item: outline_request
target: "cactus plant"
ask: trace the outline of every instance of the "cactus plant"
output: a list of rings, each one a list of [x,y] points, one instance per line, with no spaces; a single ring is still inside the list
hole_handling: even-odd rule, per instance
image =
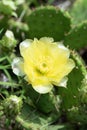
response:
[[[12,58],[11,57],[9,61],[8,59],[12,56],[9,54],[13,54],[16,55],[15,53],[16,51],[18,56],[19,54],[16,40],[13,35],[10,39],[8,38],[6,34],[5,34],[0,41],[0,52],[2,57],[0,57],[0,72],[7,76],[7,82],[0,81],[0,96],[3,96],[0,100],[0,117],[2,117],[5,113],[7,120],[12,118],[16,119],[17,123],[21,125],[24,129],[29,130],[37,130],[35,129],[42,130],[59,130],[57,129],[66,130],[68,129],[73,130],[77,127],[81,130],[86,128],[87,120],[87,80],[87,71],[85,65],[83,61],[77,53],[73,51],[71,51],[71,57],[75,62],[76,66],[68,76],[68,80],[66,88],[60,86],[58,87],[54,86],[52,90],[49,93],[45,94],[40,94],[33,89],[33,85],[27,84],[27,80],[26,76],[22,77],[23,78],[14,76],[10,67]],[[50,6],[44,7],[34,8],[34,10],[30,12],[30,9],[28,9],[28,5],[25,4],[24,6],[20,5],[21,4],[14,3],[17,7],[21,7],[21,9],[19,8],[15,11],[16,9],[12,9],[9,15],[12,16],[13,12],[15,12],[18,14],[18,18],[12,18],[8,19],[8,11],[6,17],[1,18],[0,24],[2,24],[2,30],[4,27],[4,32],[8,28],[12,29],[18,41],[22,41],[20,33],[24,33],[24,37],[29,38],[53,37],[54,41],[54,45],[56,41],[62,41],[67,47],[68,45],[70,49],[80,50],[79,49],[86,46],[86,42],[87,40],[86,36],[87,30],[87,21],[83,22],[79,25],[77,25],[73,27],[71,22],[71,18],[67,13],[67,12],[62,11],[58,8],[57,8]],[[69,50],[60,43],[63,46],[59,46],[60,48]],[[24,8],[26,8],[26,12],[22,12]],[[5,16],[7,12],[3,12],[3,16]],[[19,30],[18,34],[17,32],[17,27]],[[5,56],[8,52],[9,56]],[[16,66],[14,66],[14,67],[17,72]],[[7,99],[3,99],[4,96]],[[23,102],[21,98],[21,96],[23,98]],[[24,52],[27,50],[25,48]],[[39,51],[36,51],[36,55],[37,53]],[[56,53],[56,51],[54,52],[52,53]],[[25,79],[26,78],[26,81],[24,81]],[[2,3],[1,1],[0,4]]]
[[[87,119],[85,114],[86,114],[86,108],[87,104],[86,99],[86,84],[84,84],[84,80],[86,76],[87,72],[86,71],[85,66],[81,58],[74,52],[73,53],[72,51],[71,56],[74,60],[76,63],[76,67],[69,76],[68,78],[69,78],[67,86],[67,88],[62,88],[60,87],[56,90],[55,90],[48,94],[43,95],[39,95],[38,93],[33,90],[31,86],[27,87],[27,95],[31,100],[32,101],[35,108],[43,114],[45,113],[49,115],[50,112],[56,112],[59,114],[57,115],[58,119],[62,116],[62,112],[64,114],[65,112],[66,119],[71,123],[79,124],[79,122],[82,124],[86,124]],[[64,44],[67,46],[70,46],[70,48],[77,49],[77,50],[86,45],[86,22],[85,22],[80,25],[76,27],[71,29],[71,32],[70,29],[70,18],[58,9],[59,10],[54,9],[54,7],[44,7],[42,8],[36,9],[32,12],[29,15],[27,22],[29,25],[29,32],[28,36],[29,38],[33,38],[35,37],[39,38],[43,36],[51,36],[56,40],[64,40]],[[30,120],[32,120],[32,115],[29,119],[28,117],[28,122],[26,121],[27,122],[24,121],[26,117],[22,115],[28,115],[23,111],[22,111],[20,116],[17,117],[17,121],[21,123],[24,127],[28,129],[29,128],[33,129],[42,127],[41,126],[41,124],[34,124],[32,125]],[[81,44],[76,44],[77,40],[75,39],[78,39],[81,38],[80,43]],[[60,26],[58,23],[60,23],[62,20],[64,24]],[[53,28],[51,28],[52,24],[54,21],[55,25]],[[28,114],[28,109],[27,111],[25,106],[24,109]],[[48,130],[49,126],[47,126],[44,128]],[[81,104],[85,104],[84,108],[83,106],[82,108]],[[82,117],[83,110],[85,113]],[[55,122],[56,120],[56,118],[52,120]],[[56,26],[58,27],[56,33]],[[40,118],[39,114],[38,116],[38,120]],[[54,15],[54,19],[52,16],[52,15]],[[52,18],[49,19],[49,17],[52,17]],[[44,26],[41,25],[44,23]],[[52,29],[50,31],[49,28],[50,28]],[[79,99],[82,98],[82,101]],[[32,126],[35,125],[35,127]],[[78,36],[81,35],[80,37]],[[43,117],[42,118],[44,121]],[[66,28],[65,26],[66,24]],[[57,99],[58,97],[58,101]],[[57,104],[57,108],[56,106]],[[85,121],[84,119],[85,117]]]
[[[78,123],[80,122],[82,124],[86,124],[87,122],[86,110],[87,108],[87,101],[85,101],[86,99],[86,93],[85,88],[87,88],[87,84],[84,84],[84,79],[85,79],[87,74],[86,69],[83,62],[79,56],[77,55],[79,54],[73,53],[73,55],[72,55],[74,59],[76,62],[76,67],[69,76],[68,85],[67,84],[67,89],[63,89],[59,88],[58,91],[59,95],[60,94],[62,98],[62,108],[65,109],[66,112],[66,116],[70,122],[75,123],[79,124]],[[82,95],[82,90],[84,90],[83,94]],[[84,101],[83,99],[82,97],[84,97]]]
[[[69,11],[72,18],[72,24],[75,24],[76,25],[86,20],[87,20],[87,9],[86,11],[87,7],[87,0],[76,0],[73,6],[72,5],[72,9],[71,7]]]
[[[70,19],[68,13],[62,13],[64,12],[59,9],[57,9],[54,7],[47,6],[49,7],[44,7],[38,8],[31,12],[27,18],[27,20],[26,20],[29,26],[29,32],[28,37],[31,38],[35,38],[33,37],[39,38],[44,36],[53,37],[55,40],[60,41],[58,40],[63,40],[64,36],[69,32],[70,28]]]
[[[60,109],[57,111],[54,110],[57,109],[53,106],[52,107],[52,102],[51,97],[48,96],[50,94],[46,95],[40,95],[36,92],[30,87],[28,91],[29,95],[35,106],[36,107],[31,109],[31,106],[27,105],[27,106],[25,105],[22,112],[20,113],[22,114],[17,117],[17,121],[27,129],[31,129],[32,130],[36,128],[38,128],[39,129],[43,127],[43,128],[43,130],[47,130],[51,127],[52,128],[50,124],[52,123],[52,122],[48,120],[48,117],[49,115],[51,119],[51,116],[49,112],[53,113],[54,116],[56,112],[57,112],[57,116],[54,117],[56,118],[52,118],[53,120],[51,121],[55,122],[58,118],[58,121],[60,116],[59,114],[66,113],[66,117],[68,121],[68,122],[72,123],[79,124],[79,121],[82,124],[86,125],[87,120],[86,113],[87,104],[86,97],[86,93],[85,96],[83,91],[85,87],[86,89],[86,83],[84,86],[84,80],[87,74],[84,64],[82,60],[78,55],[78,54],[74,52],[73,51],[71,56],[72,56],[76,63],[76,67],[69,76],[68,79],[69,77],[67,88],[63,88],[59,87],[60,88],[56,89],[56,96],[55,93],[53,93],[55,97],[59,95],[59,97],[61,97]],[[37,118],[35,118],[35,120],[32,119],[34,115],[34,118],[38,110],[42,112],[41,113],[48,113],[46,118],[47,118],[47,122],[45,122],[43,123],[44,120],[43,114],[39,115],[40,113],[38,114]],[[66,129],[70,126],[65,125],[62,129]],[[59,128],[59,124],[57,125],[58,126],[52,127],[56,129],[55,130]],[[42,119],[41,122],[41,123],[36,121],[40,120],[38,119]],[[54,102],[58,104],[58,100],[57,100]],[[50,97],[49,98],[45,100],[46,97]],[[27,111],[33,111],[33,113],[29,112]],[[29,116],[28,118],[28,113],[30,113]],[[72,129],[76,129],[74,128],[69,128]],[[84,104],[83,105],[83,106],[80,105]],[[52,109],[53,107],[55,108],[53,109]],[[24,120],[26,119],[27,121]],[[85,102],[84,100],[85,98]],[[49,101],[51,102],[48,102]],[[50,123],[47,123],[48,122]]]
[[[65,36],[64,43],[65,45],[69,45],[70,48],[78,50],[87,46],[87,35],[86,37],[87,33],[87,21],[83,22],[81,24],[74,26],[66,37]]]
[[[14,118],[20,111],[22,107],[22,101],[21,97],[18,97],[14,95],[11,95],[11,96],[5,99],[4,100],[1,105],[3,106],[3,111],[7,118]]]
[[[86,110],[87,104],[86,100],[84,100],[86,97],[86,93],[84,92],[83,94],[82,91],[86,88],[86,84],[84,84],[84,80],[87,74],[85,67],[85,65],[82,60],[77,53],[73,52],[71,52],[71,56],[74,60],[76,64],[76,68],[72,71],[68,78],[69,78],[67,86],[67,88],[63,88],[59,87],[59,88],[48,94],[43,95],[39,95],[38,93],[33,90],[31,86],[28,86],[27,93],[31,99],[34,104],[35,108],[43,113],[48,113],[48,116],[50,112],[52,113],[57,112],[57,118],[54,118],[53,121],[55,122],[58,117],[58,120],[60,116],[65,113],[66,115],[66,119],[71,123],[76,123],[78,126],[79,122],[82,124],[86,124],[87,120],[86,115]],[[32,125],[30,120],[32,120],[32,116],[29,118],[27,119],[30,121],[26,122],[24,121],[26,117],[23,111],[22,111],[21,115],[17,117],[17,121],[21,123],[24,127],[28,129],[29,128],[33,129],[41,127],[41,123],[39,126],[37,124],[32,124],[35,125],[35,128]],[[59,100],[54,100],[58,97],[60,97]],[[56,108],[56,104],[58,105],[59,109]],[[81,105],[81,104],[85,104],[83,108]],[[25,108],[26,113],[28,113],[25,106],[24,110]],[[44,128],[48,130],[48,126],[47,126]],[[39,116],[38,114],[38,118],[40,118]],[[62,113],[61,114],[61,115],[58,114]],[[43,117],[42,118],[44,121]],[[84,111],[84,115],[83,113]],[[33,123],[33,121],[31,122]],[[50,116],[51,118],[51,115]]]
[[[59,130],[57,129],[62,130],[67,130],[68,129],[73,130],[72,127],[71,127],[67,124],[51,125],[49,124],[53,123],[57,113],[50,114],[46,116],[37,111],[36,109],[32,110],[32,108],[26,104],[24,105],[22,106],[24,106],[22,110],[22,113],[19,115],[18,115],[16,119],[18,123],[19,122],[22,126],[25,126],[23,127],[27,130],[38,130],[36,129],[41,130],[50,130],[48,129],[53,130]]]
[[[25,130],[35,130],[36,129],[41,130],[39,129],[44,130],[48,130],[48,125],[54,122],[55,119],[57,119],[57,115],[56,114],[58,113],[52,113],[47,115],[47,116],[43,114],[38,111],[36,110],[38,109],[33,108],[27,104],[25,104],[24,103],[23,108],[20,115],[17,116],[16,119],[22,126],[25,126],[23,127],[27,129]]]
[[[87,39],[86,37],[87,27],[87,23],[86,21],[81,23],[80,25],[76,25],[76,26],[71,28],[71,22],[70,18],[68,14],[64,12],[59,9],[55,9],[54,7],[48,7],[50,6],[46,7],[38,8],[31,12],[31,15],[30,13],[27,19],[27,22],[29,26],[29,33],[26,35],[30,38],[34,38],[35,37],[39,38],[45,36],[52,37],[56,40],[58,41],[60,40],[64,40],[64,44],[70,46],[70,48],[78,50],[79,49],[86,46],[87,42],[86,43]]]
[[[31,85],[29,86],[27,86],[27,94],[30,98],[34,104],[37,108],[39,110],[43,112],[44,113],[49,113],[53,111],[60,111],[59,108],[60,110],[61,99],[58,95],[54,95],[54,92],[51,92],[46,94],[42,94],[42,95],[38,93],[33,89]],[[59,112],[58,114],[60,115]]]

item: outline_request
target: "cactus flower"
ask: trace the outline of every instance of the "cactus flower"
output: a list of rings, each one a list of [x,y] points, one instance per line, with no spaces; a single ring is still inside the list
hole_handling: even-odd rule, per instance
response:
[[[44,37],[39,40],[35,38],[34,40],[27,39],[21,43],[20,44],[20,51],[22,58],[17,58],[13,60],[12,66],[13,72],[17,75],[25,75],[27,82],[32,85],[35,90],[40,93],[46,93],[50,92],[53,87],[53,85],[66,87],[67,77],[66,77],[71,71],[74,67],[75,65],[73,60],[69,58],[70,54],[70,50],[63,45],[62,43],[58,42],[54,42],[53,38]]]

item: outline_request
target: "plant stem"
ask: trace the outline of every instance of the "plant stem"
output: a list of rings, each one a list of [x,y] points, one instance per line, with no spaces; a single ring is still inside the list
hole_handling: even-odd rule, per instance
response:
[[[0,81],[0,85],[13,86],[20,86],[20,85],[15,83],[9,82],[4,82]]]
[[[6,69],[10,68],[10,65],[6,65],[4,66],[0,66],[0,69]]]

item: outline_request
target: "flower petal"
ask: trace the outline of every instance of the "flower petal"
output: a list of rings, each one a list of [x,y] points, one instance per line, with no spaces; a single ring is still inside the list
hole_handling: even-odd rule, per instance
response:
[[[33,41],[34,40],[28,39],[24,40],[24,41],[20,43],[20,52],[22,56],[23,54],[23,53],[29,46],[30,48],[30,46]]]
[[[52,90],[53,86],[52,84],[47,84],[49,85],[39,85],[33,86],[34,90],[38,92],[39,93],[44,94],[50,92]]]
[[[53,38],[49,37],[44,37],[40,38],[40,41],[45,42],[51,43],[55,40]]]
[[[67,87],[67,83],[68,79],[69,78],[65,77],[60,81],[60,84],[59,82],[57,86],[65,87],[66,88]]]
[[[75,66],[75,62],[71,59],[68,59],[67,64],[65,66],[64,71],[65,75],[69,74]]]
[[[70,50],[68,48],[64,46],[62,42],[58,42],[58,48],[65,50]]]
[[[14,59],[12,63],[12,67],[14,74],[18,75],[19,76],[23,76],[24,74],[24,69],[23,71],[24,67],[23,59],[18,57]]]
[[[66,52],[67,56],[68,59],[70,55],[70,50],[61,43],[59,41],[58,46],[58,47],[61,51],[62,49],[62,53]]]
[[[55,86],[66,87],[67,85],[68,78],[67,77],[63,77],[65,78],[62,78],[60,82],[58,81],[57,80],[57,79],[51,82],[51,83],[55,85]]]

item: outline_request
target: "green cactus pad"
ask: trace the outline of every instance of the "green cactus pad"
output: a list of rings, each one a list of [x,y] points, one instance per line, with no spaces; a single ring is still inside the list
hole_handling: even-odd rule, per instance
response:
[[[44,115],[38,111],[36,110],[38,109],[33,108],[27,104],[25,104],[24,103],[23,108],[20,115],[18,115],[16,119],[18,123],[19,122],[25,129],[26,127],[26,130],[48,130],[48,125],[49,125],[54,122],[57,117],[57,113],[53,113],[46,115]]]
[[[47,7],[43,7],[35,9],[28,17],[27,20],[29,27],[29,31],[28,38],[35,38],[33,37],[40,38],[45,36],[49,37],[53,37],[56,40],[63,40],[64,36],[69,32],[70,28],[70,19],[68,14],[64,12],[62,12],[59,8],[51,7],[53,6],[49,6]]]
[[[62,107],[64,111],[65,109],[66,116],[70,122],[76,123],[80,122],[81,123],[85,123],[83,124],[87,123],[87,116],[86,114],[87,104],[86,100],[84,100],[87,96],[86,97],[86,92],[85,94],[83,90],[83,94],[82,91],[83,89],[84,91],[85,87],[87,87],[87,84],[84,84],[84,81],[86,80],[84,80],[87,76],[86,76],[87,74],[86,69],[82,60],[78,55],[79,54],[73,53],[72,52],[72,56],[76,64],[76,68],[74,68],[74,70],[69,74],[67,88],[59,88],[58,90],[58,94],[60,94],[62,98]]]
[[[58,110],[59,111],[60,106],[61,102],[61,100],[59,96],[55,96],[53,92],[52,92],[45,94],[40,94],[35,91],[31,86],[30,84],[27,88],[27,94],[32,101],[35,106],[36,106],[38,110],[42,112],[47,114],[48,113],[52,112],[53,111],[57,111]],[[60,113],[58,112],[58,116],[60,116]]]
[[[85,22],[80,24],[80,25],[75,26],[65,38],[64,43],[65,45],[69,45],[70,48],[78,50],[82,48],[83,47],[87,46],[87,21],[85,21]]]
[[[76,25],[80,23],[85,20],[87,20],[87,0],[76,0],[73,6],[72,7],[71,9],[70,7],[70,14],[72,18],[72,24],[75,24]]]

